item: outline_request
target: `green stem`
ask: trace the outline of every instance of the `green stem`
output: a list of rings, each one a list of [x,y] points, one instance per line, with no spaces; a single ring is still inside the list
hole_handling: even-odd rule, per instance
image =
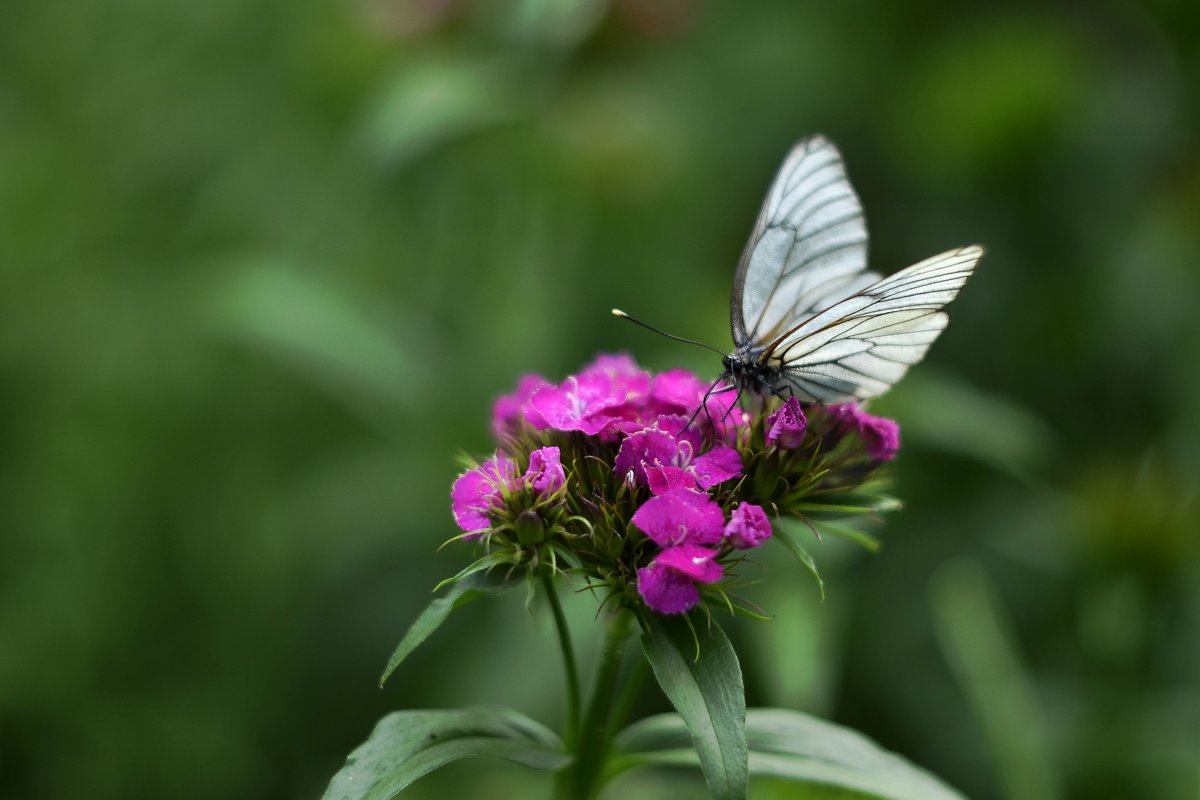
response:
[[[593,800],[600,788],[600,779],[607,761],[610,742],[610,725],[613,696],[633,615],[619,610],[610,620],[605,640],[603,644],[588,706],[579,729],[579,735],[574,748],[575,760],[571,767],[560,775],[556,788],[556,796],[562,800]]]
[[[541,575],[542,582],[553,613],[563,659],[566,678],[567,701],[565,734],[564,739],[568,748],[572,747],[578,735],[581,699],[577,667],[568,624],[553,583],[552,574],[544,571]]]

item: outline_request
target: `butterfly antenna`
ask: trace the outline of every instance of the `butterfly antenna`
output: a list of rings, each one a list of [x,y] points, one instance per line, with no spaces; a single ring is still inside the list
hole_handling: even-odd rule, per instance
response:
[[[663,336],[681,342],[701,346],[722,356],[727,354],[707,344],[671,334],[632,317],[622,310],[613,308],[611,313],[615,316],[624,319]]]

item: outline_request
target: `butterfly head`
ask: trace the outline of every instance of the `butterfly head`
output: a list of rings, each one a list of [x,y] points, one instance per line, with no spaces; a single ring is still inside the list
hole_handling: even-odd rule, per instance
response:
[[[733,353],[725,355],[722,360],[726,379],[740,391],[747,391],[764,396],[775,394],[777,385],[780,379],[779,370],[770,364],[763,357],[762,347],[756,348],[748,345],[740,348]]]

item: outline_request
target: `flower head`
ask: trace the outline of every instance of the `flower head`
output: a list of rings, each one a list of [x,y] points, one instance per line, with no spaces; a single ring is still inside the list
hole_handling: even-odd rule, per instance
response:
[[[702,454],[698,452],[703,443],[698,432],[694,431],[689,435],[680,423],[687,424],[681,417],[663,416],[651,427],[630,434],[622,441],[613,467],[619,475],[632,474],[638,484],[650,487],[655,494],[681,487],[707,489],[741,474],[741,457],[735,449],[718,444]]]
[[[594,586],[604,586],[620,603],[664,614],[685,613],[700,602],[712,601],[755,613],[729,592],[744,550],[759,547],[772,537],[772,517],[802,517],[826,504],[833,513],[843,513],[845,493],[874,491],[866,482],[899,447],[896,423],[866,414],[857,405],[805,406],[792,397],[782,404],[770,400],[754,419],[737,406],[735,394],[681,369],[651,375],[626,354],[601,355],[577,373],[555,384],[537,375],[526,376],[493,406],[492,427],[501,448],[491,457],[458,477],[451,492],[452,510],[465,539],[486,538],[487,552],[480,568],[505,564],[511,570],[570,570]]]

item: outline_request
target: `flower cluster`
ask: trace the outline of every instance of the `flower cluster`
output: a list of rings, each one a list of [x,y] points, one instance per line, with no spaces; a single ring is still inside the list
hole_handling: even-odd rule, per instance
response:
[[[477,564],[537,567],[544,564],[583,575],[591,587],[607,587],[611,595],[663,614],[686,613],[707,595],[720,596],[725,604],[744,609],[743,600],[729,591],[739,585],[733,571],[784,522],[845,506],[847,493],[862,492],[869,477],[899,450],[898,428],[894,422],[867,414],[858,406],[802,406],[794,397],[753,416],[740,408],[729,386],[708,384],[684,369],[652,375],[625,355],[602,355],[578,374],[556,384],[534,375],[521,379],[514,393],[496,400],[491,425],[500,447],[494,455],[460,475],[451,492],[453,512],[464,539],[482,539],[489,553]]]

